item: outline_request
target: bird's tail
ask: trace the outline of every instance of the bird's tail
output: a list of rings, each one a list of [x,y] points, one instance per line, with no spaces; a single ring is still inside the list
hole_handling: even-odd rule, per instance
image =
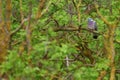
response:
[[[98,34],[93,33],[93,38],[96,39],[98,38]]]

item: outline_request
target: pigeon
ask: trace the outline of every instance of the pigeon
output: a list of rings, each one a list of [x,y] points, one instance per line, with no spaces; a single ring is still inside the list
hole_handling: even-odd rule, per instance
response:
[[[92,31],[97,31],[97,25],[96,20],[95,22],[92,18],[88,18],[88,29],[90,29]],[[93,33],[93,38],[96,39],[98,38],[98,35],[95,33]]]

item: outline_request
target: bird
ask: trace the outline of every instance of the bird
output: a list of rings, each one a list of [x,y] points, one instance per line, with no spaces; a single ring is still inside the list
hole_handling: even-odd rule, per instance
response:
[[[97,26],[96,20],[95,22],[92,18],[88,18],[88,29],[92,31],[98,31]],[[98,35],[95,33],[93,33],[93,38],[96,39],[98,38]]]

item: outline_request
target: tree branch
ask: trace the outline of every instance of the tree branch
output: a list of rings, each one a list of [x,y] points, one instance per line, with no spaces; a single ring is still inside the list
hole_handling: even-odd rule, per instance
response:
[[[100,13],[98,9],[98,6],[95,2],[94,5],[98,15],[99,15],[102,20],[103,21],[105,21],[103,22],[109,26],[111,25],[104,16]]]
[[[79,27],[81,28],[77,28],[73,27],[75,28],[58,28],[54,29],[55,32],[62,31],[78,31],[83,30],[87,31],[91,33],[94,33],[100,35],[104,35],[102,33],[94,31],[91,30],[86,28],[83,28]]]
[[[20,30],[25,22],[29,20],[27,19],[29,18],[25,19],[21,22],[20,26],[10,33],[10,36],[14,35],[14,34]]]
[[[107,73],[105,70],[102,70],[100,73],[98,78],[96,79],[99,80],[103,80],[104,78]]]
[[[120,44],[120,41],[116,40],[113,41],[116,42],[118,44]]]

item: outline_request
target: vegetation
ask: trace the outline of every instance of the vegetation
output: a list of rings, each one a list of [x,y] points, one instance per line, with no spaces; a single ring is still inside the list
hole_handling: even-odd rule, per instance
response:
[[[119,63],[120,57],[120,22],[119,24],[120,18],[120,0],[0,0],[0,58],[0,75],[1,79],[12,80],[120,80],[120,67]],[[98,27],[96,31],[88,29],[88,18],[91,18],[96,21]],[[93,35],[99,36],[95,39]]]

